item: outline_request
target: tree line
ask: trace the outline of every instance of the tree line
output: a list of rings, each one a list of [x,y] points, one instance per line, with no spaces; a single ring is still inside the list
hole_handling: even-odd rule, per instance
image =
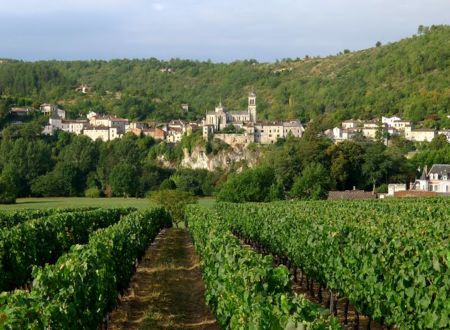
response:
[[[155,191],[168,190],[182,191],[195,196],[216,196],[220,200],[236,202],[255,201],[269,201],[283,199],[321,199],[326,197],[329,190],[350,190],[354,188],[386,193],[388,183],[406,183],[413,182],[425,165],[429,167],[436,163],[450,163],[450,146],[445,136],[439,135],[431,143],[414,144],[400,136],[390,138],[387,147],[381,139],[373,142],[361,136],[336,144],[322,135],[316,124],[309,125],[302,138],[289,137],[269,146],[250,146],[260,149],[262,154],[256,167],[248,168],[245,163],[214,171],[185,169],[178,167],[186,150],[189,154],[196,147],[203,148],[210,157],[222,151],[227,152],[229,146],[219,140],[203,141],[200,131],[185,137],[176,145],[157,142],[150,137],[127,134],[122,138],[107,142],[93,141],[89,138],[59,131],[54,136],[42,136],[40,121],[32,121],[21,125],[13,125],[3,129],[0,140],[0,202],[13,202],[15,198],[33,196],[144,197]],[[163,167],[160,162],[161,157],[171,164],[171,168]]]

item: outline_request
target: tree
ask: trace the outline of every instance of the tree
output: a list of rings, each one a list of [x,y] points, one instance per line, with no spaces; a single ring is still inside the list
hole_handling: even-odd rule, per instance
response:
[[[362,171],[363,175],[367,178],[369,184],[371,184],[374,192],[376,186],[383,178],[387,178],[388,173],[391,165],[391,160],[386,156],[385,152],[386,148],[383,144],[379,143],[374,143],[369,145],[363,158],[364,162],[362,166]]]
[[[377,40],[376,45],[377,48],[382,46],[382,44],[379,40],[378,42]]]
[[[173,190],[159,190],[151,193],[150,198],[151,201],[164,207],[168,211],[172,218],[173,222],[177,224],[177,226],[184,221],[184,213],[186,205],[197,203],[198,198],[194,196],[188,192]]]
[[[79,196],[83,194],[85,183],[79,170],[71,164],[59,163],[55,166],[54,170],[47,174],[36,178],[32,183],[31,190],[34,195],[49,197],[50,196]]]
[[[211,179],[208,175],[208,171],[204,170],[180,169],[171,177],[172,180],[175,184],[178,190],[189,192],[194,195],[199,196],[203,196],[208,194],[208,192],[211,192],[213,183],[212,184]]]
[[[120,163],[113,168],[111,172],[109,180],[112,188],[113,194],[117,196],[121,196],[126,197],[131,196],[135,196],[138,186],[138,178],[136,169],[134,166],[127,163]]]
[[[239,174],[230,177],[228,181],[220,188],[217,198],[220,201],[224,201],[237,203],[250,202],[268,202],[274,199],[278,199],[282,196],[273,196],[279,191],[279,187],[274,187],[274,185],[278,185],[275,174],[273,169],[268,167],[259,167],[246,170]]]
[[[316,163],[312,163],[306,167],[303,171],[301,175],[295,178],[293,186],[289,194],[291,198],[311,200],[323,199],[327,197],[328,192],[331,188],[331,180],[328,172],[322,164]]]
[[[440,134],[435,137],[432,140],[429,145],[429,148],[432,150],[439,150],[443,149],[448,146],[448,141],[446,136],[442,134]]]
[[[344,141],[341,143],[332,145],[327,149],[327,153],[331,159],[331,163],[330,174],[332,179],[334,179],[339,190],[351,189],[355,186],[359,186],[361,183],[361,166],[364,153],[364,149],[358,144],[352,141]]]

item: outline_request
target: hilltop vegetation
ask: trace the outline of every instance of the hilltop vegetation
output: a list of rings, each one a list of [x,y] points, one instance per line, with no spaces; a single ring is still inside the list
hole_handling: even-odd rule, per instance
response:
[[[450,101],[450,26],[433,26],[429,28],[420,26],[417,35],[394,43],[356,52],[349,52],[324,58],[288,59],[274,63],[259,63],[254,60],[239,61],[228,64],[175,59],[168,61],[160,61],[156,59],[97,61],[64,61],[26,62],[7,60],[0,63],[0,119],[6,115],[8,107],[14,104],[37,105],[42,102],[58,102],[75,117],[90,110],[113,113],[133,119],[150,119],[165,120],[177,117],[192,119],[199,118],[221,98],[229,108],[245,108],[247,91],[254,90],[258,93],[258,109],[261,118],[299,118],[304,121],[315,119],[328,128],[342,120],[353,117],[365,119],[377,116],[397,114],[414,121],[423,121],[424,126],[450,127],[446,116]],[[74,90],[82,83],[91,86],[93,91],[85,95]],[[184,113],[181,109],[181,103],[190,103],[190,112]]]

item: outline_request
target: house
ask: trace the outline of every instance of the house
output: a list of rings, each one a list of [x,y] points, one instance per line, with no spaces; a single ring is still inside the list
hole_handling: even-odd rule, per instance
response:
[[[33,111],[35,110],[30,107],[12,107],[9,112],[10,112],[10,114],[14,116],[21,117],[27,116]]]
[[[189,112],[189,105],[187,104],[181,104],[181,109],[185,112]]]
[[[148,128],[148,124],[147,123],[139,122],[132,122],[127,125],[126,126],[126,132],[131,132],[135,129],[139,129],[142,130]]]
[[[387,124],[387,126],[392,127],[394,122],[400,121],[402,119],[396,116],[388,117],[381,116],[381,121],[383,124]]]
[[[95,140],[99,139],[103,141],[109,141],[113,140],[122,136],[119,132],[117,127],[97,126],[92,126],[92,125],[84,128],[83,133],[83,135],[87,136],[93,140],[95,141]]]
[[[49,116],[56,115],[60,118],[65,119],[66,117],[66,111],[61,109],[56,105],[54,104],[49,104],[45,103],[40,105],[40,111],[45,115]]]
[[[265,121],[260,121],[254,124],[254,142],[264,144],[271,144],[276,143],[278,139],[282,138],[286,138],[290,135],[294,137],[300,137],[303,135],[304,129],[300,121],[289,121],[285,122],[281,121]],[[248,127],[247,132],[251,133]]]
[[[49,118],[49,122],[44,128],[42,134],[47,135],[53,135],[54,131],[60,130],[78,135],[82,134],[83,130],[88,125],[89,121],[84,119],[70,120],[66,120],[57,115],[57,113],[53,113],[53,115]]]
[[[49,104],[45,103],[40,105],[40,110],[44,115],[48,115],[49,116],[54,112],[56,111],[58,107],[54,104]]]
[[[363,135],[364,136],[369,139],[371,140],[375,140],[377,137],[377,133],[379,130],[379,128],[378,127],[372,128],[374,127],[366,128],[366,127],[361,130],[361,131]]]
[[[358,121],[352,120],[347,120],[342,122],[342,129],[356,129],[358,127],[359,123]]]
[[[398,117],[394,116],[392,117],[382,117],[381,121],[384,124],[389,128],[393,128],[399,131],[403,132],[406,128],[407,127],[411,127],[412,125],[413,124],[409,121],[405,121]]]
[[[184,133],[182,128],[178,128],[174,127],[175,128],[171,128],[166,134],[166,141],[169,143],[177,143],[181,141],[185,133]]]
[[[434,164],[427,173],[427,166],[423,169],[421,177],[413,185],[412,189],[418,191],[426,191],[438,193],[450,193],[450,164]]]
[[[370,121],[364,122],[363,127],[363,128],[374,129],[378,129],[380,125],[380,123],[376,120],[372,120]],[[381,126],[385,127],[386,125],[382,123],[381,122]]]
[[[108,115],[106,116],[101,116],[97,115],[89,118],[89,122],[91,126],[96,127],[112,127],[117,128],[117,134],[121,134],[125,133],[126,129],[126,128],[129,124],[129,120],[127,119],[117,117]]]
[[[404,132],[406,128],[412,126],[412,123],[409,121],[405,121],[402,120],[394,122],[392,126],[388,126],[400,131]]]
[[[357,129],[343,129],[339,127],[336,127],[331,130],[329,130],[325,131],[325,135],[337,143],[337,142],[341,142],[347,140],[349,140],[353,138],[357,131]]]
[[[88,126],[88,120],[82,119],[79,119],[75,120],[62,120],[63,124],[68,125],[68,132],[71,133],[78,135],[82,134],[83,130]]]
[[[405,139],[412,141],[421,142],[430,142],[433,138],[437,136],[437,130],[435,129],[414,129],[410,126],[406,126],[404,131],[405,137]]]

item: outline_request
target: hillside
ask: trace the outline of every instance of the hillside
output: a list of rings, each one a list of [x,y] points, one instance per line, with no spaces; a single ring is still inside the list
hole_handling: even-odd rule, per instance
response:
[[[429,28],[420,27],[417,35],[394,43],[365,50],[321,58],[310,58],[280,61],[275,63],[259,63],[254,60],[240,61],[228,64],[175,59],[167,62],[155,59],[98,61],[56,61],[26,62],[10,60],[0,60],[0,120],[11,104],[38,104],[42,102],[58,102],[75,116],[89,110],[110,112],[133,119],[154,119],[163,120],[175,117],[199,118],[221,99],[230,108],[245,107],[247,91],[254,90],[258,93],[258,108],[261,118],[299,118],[304,121],[319,117],[325,127],[329,127],[341,120],[353,117],[365,119],[384,114],[390,115],[397,114],[414,121],[425,120],[424,125],[450,127],[446,117],[450,104],[450,26],[434,26]],[[74,91],[81,84],[92,86],[92,91],[86,95]],[[189,103],[190,110],[187,115],[181,111],[181,103]]]

